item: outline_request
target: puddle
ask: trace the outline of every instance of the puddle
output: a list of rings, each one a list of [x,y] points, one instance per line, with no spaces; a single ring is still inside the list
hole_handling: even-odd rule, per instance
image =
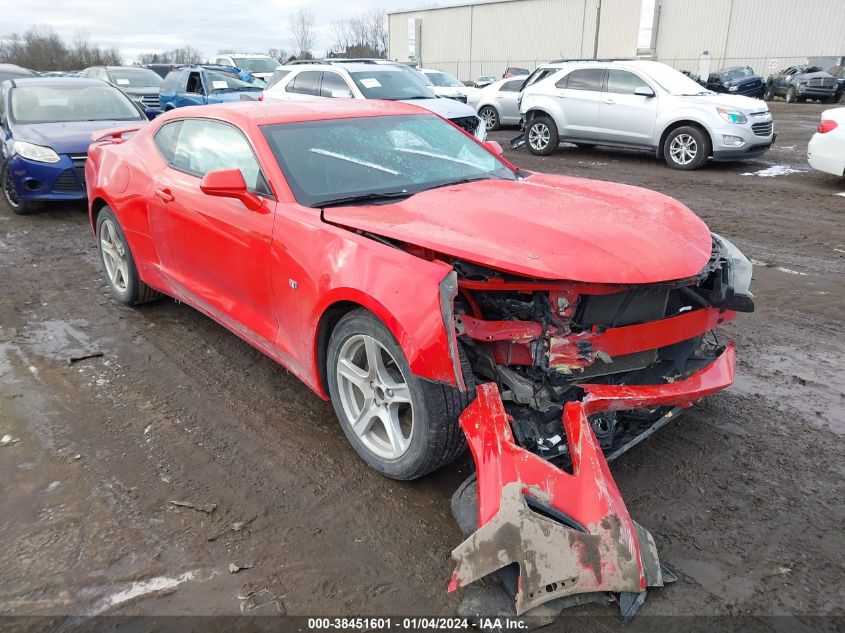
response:
[[[37,354],[43,357],[65,361],[70,358],[88,355],[100,351],[97,346],[82,329],[88,325],[87,321],[78,319],[69,321],[51,320],[29,324],[21,335],[22,340]]]

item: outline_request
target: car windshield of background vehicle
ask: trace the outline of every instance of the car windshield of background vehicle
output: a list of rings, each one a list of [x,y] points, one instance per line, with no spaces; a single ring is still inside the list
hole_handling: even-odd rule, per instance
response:
[[[462,83],[452,76],[446,73],[440,72],[436,72],[432,73],[424,73],[431,81],[435,86],[442,87],[465,87]]]
[[[431,188],[475,180],[496,179],[516,180],[516,174],[499,159],[452,125],[433,115],[406,115],[353,118],[261,126],[262,130],[297,200],[305,206],[318,207],[330,204],[374,202],[409,196]]]
[[[22,86],[12,89],[10,103],[10,120],[22,123],[71,122],[111,120],[124,121],[140,120],[144,118],[130,100],[118,90],[108,84],[81,86],[66,84],[47,86]]]
[[[271,58],[260,58],[238,57],[234,57],[233,60],[236,66],[250,73],[273,73],[280,64],[278,61]]]
[[[376,72],[350,72],[352,79],[367,99],[401,100],[414,99],[433,99],[437,97],[420,82],[416,80],[407,73],[402,70]]]
[[[739,68],[736,68],[725,71],[723,75],[725,81],[732,81],[738,79],[754,76],[754,71],[749,67],[743,67]]]
[[[141,68],[133,69],[110,69],[108,72],[112,82],[120,88],[133,88],[158,87],[162,84],[163,80],[158,74],[151,70]]]
[[[667,65],[659,63],[650,63],[645,70],[646,74],[668,93],[677,96],[683,96],[717,94],[713,92],[705,89],[698,83],[682,73]]]
[[[224,73],[208,70],[206,76],[206,85],[209,92],[219,92],[229,90],[241,90],[245,89],[260,90],[264,88],[246,82]]]

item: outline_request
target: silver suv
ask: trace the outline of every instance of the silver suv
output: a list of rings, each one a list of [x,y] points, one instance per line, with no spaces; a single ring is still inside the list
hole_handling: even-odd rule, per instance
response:
[[[541,65],[526,81],[520,103],[525,142],[532,154],[549,155],[564,141],[583,147],[603,145],[647,150],[664,159],[670,167],[683,170],[697,169],[710,157],[718,161],[741,159],[768,151],[775,138],[771,114],[765,102],[746,97],[711,92],[680,72],[660,62],[633,60],[563,61]]]

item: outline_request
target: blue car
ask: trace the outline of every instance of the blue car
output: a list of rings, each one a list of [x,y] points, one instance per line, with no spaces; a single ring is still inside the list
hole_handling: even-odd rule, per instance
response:
[[[84,165],[92,133],[113,127],[129,127],[147,124],[148,116],[140,106],[117,88],[97,79],[63,78],[9,79],[0,83],[0,180],[6,202],[16,214],[25,214],[35,210],[40,201],[64,201],[85,199]]]
[[[159,96],[161,109],[168,111],[178,107],[222,103],[245,100],[257,100],[265,86],[264,82],[234,67],[218,66],[207,67],[203,66],[189,66],[171,71],[166,77],[161,87]]]

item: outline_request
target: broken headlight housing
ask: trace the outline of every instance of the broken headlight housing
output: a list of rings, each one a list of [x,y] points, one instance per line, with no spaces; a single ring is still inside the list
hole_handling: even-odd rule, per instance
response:
[[[752,312],[754,308],[753,295],[750,290],[753,272],[753,266],[746,256],[729,240],[713,232],[713,238],[722,247],[721,258],[726,262],[722,269],[722,274],[717,285],[714,304],[725,308],[743,312]]]

